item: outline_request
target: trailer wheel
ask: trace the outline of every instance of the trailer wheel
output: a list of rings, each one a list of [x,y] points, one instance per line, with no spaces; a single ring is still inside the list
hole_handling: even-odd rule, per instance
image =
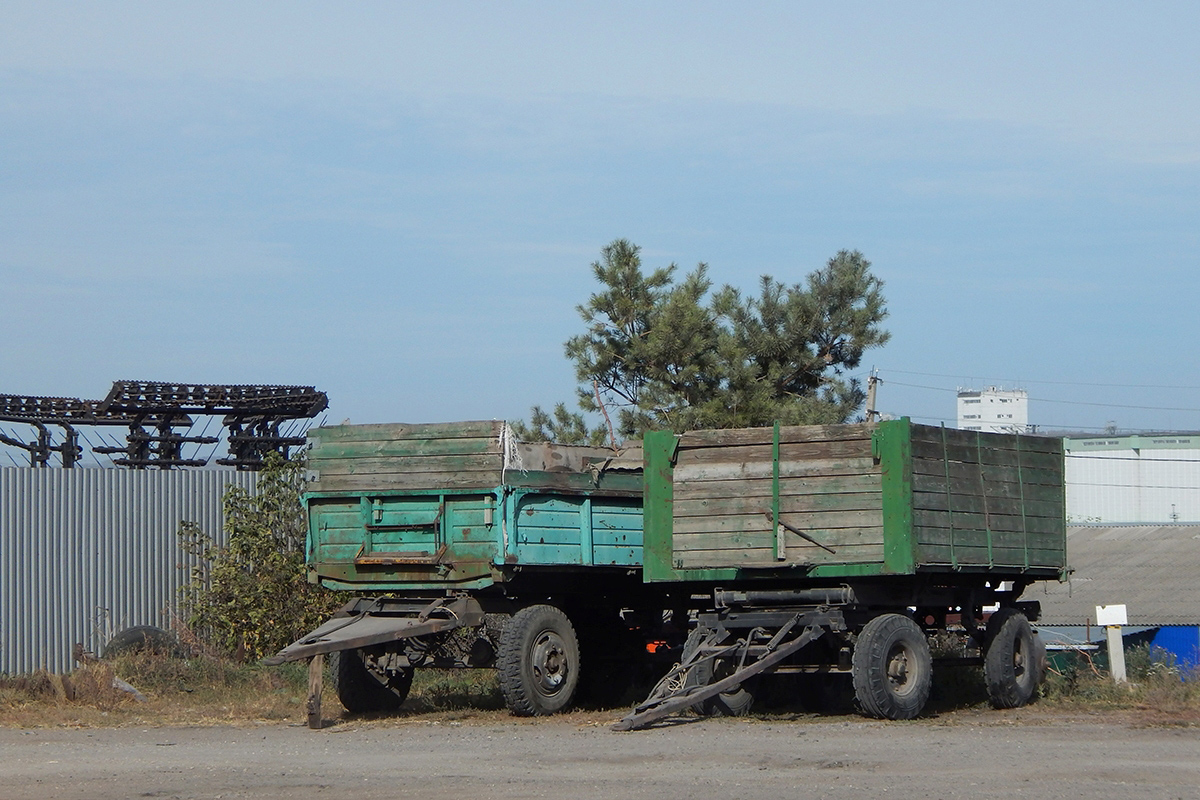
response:
[[[852,655],[852,675],[856,701],[863,714],[877,718],[898,720],[915,718],[923,710],[930,693],[932,673],[932,659],[927,639],[915,622],[907,616],[891,613],[873,618],[859,633]]]
[[[1025,615],[1013,608],[1002,608],[992,615],[988,623],[987,648],[984,659],[984,673],[987,689],[992,705],[997,709],[1021,707],[1031,701],[1043,676],[1044,648],[1034,633]]]
[[[333,684],[340,701],[347,711],[354,713],[393,711],[399,708],[406,698],[410,690],[413,676],[411,669],[389,674],[386,683],[365,665],[361,654],[358,650],[335,651],[328,657]]]
[[[754,695],[742,684],[734,689],[696,703],[691,707],[695,712],[703,716],[725,716],[736,717],[748,714],[754,701]],[[688,687],[701,687],[727,676],[727,669],[722,662],[715,662],[711,660],[697,665],[690,670],[685,680]],[[699,626],[690,632],[683,649],[682,660],[687,661],[698,649],[710,630]]]
[[[515,614],[506,626],[501,641],[497,665],[502,693],[511,712],[519,716],[542,716],[562,711],[571,704],[579,679],[579,645],[573,626],[565,614],[556,607],[543,604],[526,607]]]

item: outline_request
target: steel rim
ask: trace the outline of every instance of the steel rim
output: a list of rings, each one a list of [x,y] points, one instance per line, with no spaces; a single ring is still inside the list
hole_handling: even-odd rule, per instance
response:
[[[540,694],[548,696],[558,693],[565,685],[571,668],[564,640],[554,631],[543,631],[535,639],[531,649],[531,665],[534,684]]]
[[[916,685],[915,674],[916,670],[910,670],[910,666],[915,663],[914,655],[908,646],[902,643],[897,643],[889,651],[886,664],[886,673],[889,687],[894,695],[902,696],[912,691]]]

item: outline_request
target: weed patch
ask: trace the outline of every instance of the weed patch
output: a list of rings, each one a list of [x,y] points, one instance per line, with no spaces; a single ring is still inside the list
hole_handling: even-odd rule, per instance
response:
[[[1042,689],[1043,701],[1052,706],[1066,710],[1141,710],[1166,724],[1200,724],[1200,672],[1181,669],[1166,651],[1144,645],[1126,650],[1126,669],[1129,682],[1117,685],[1105,667],[1081,653],[1062,660],[1059,667],[1052,668]]]

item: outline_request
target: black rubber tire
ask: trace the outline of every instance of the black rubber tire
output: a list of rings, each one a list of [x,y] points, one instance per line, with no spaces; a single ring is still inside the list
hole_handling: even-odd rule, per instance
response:
[[[124,629],[112,637],[106,645],[103,652],[103,658],[108,659],[122,654],[145,651],[173,655],[178,654],[179,648],[178,640],[173,634],[156,626],[142,625]]]
[[[1038,686],[1045,682],[1049,666],[1048,658],[1045,643],[1036,631],[1033,638],[1034,640],[1034,651],[1035,657],[1034,664],[1038,671],[1036,681]],[[1031,700],[1036,699],[1036,695]]]
[[[996,709],[1015,708],[1023,706],[1036,697],[1037,689],[1043,674],[1044,650],[1024,614],[1013,608],[1002,608],[993,614],[988,623],[987,647],[984,658],[984,672],[985,682],[991,703]]]
[[[690,707],[697,713],[703,716],[720,716],[739,717],[748,714],[754,702],[754,694],[744,685],[739,685],[734,689],[696,703]],[[691,668],[686,680],[687,686],[703,686],[725,677],[721,663],[717,664],[714,672],[714,661],[709,661]],[[682,660],[686,661],[699,647],[709,630],[702,628],[695,628],[690,632],[683,649]]]
[[[569,708],[574,698],[579,679],[580,661],[578,640],[571,622],[562,611],[551,605],[540,604],[527,607],[514,614],[503,631],[497,662],[500,686],[508,708],[516,716],[541,716],[553,714]]]
[[[343,707],[350,713],[365,713],[391,711],[398,709],[407,697],[411,686],[413,674],[411,669],[391,674],[386,684],[377,678],[366,666],[359,651],[354,650],[332,652],[329,656],[329,666],[334,688]]]
[[[852,676],[856,703],[863,714],[876,718],[898,720],[913,719],[921,713],[928,699],[932,683],[932,659],[927,638],[918,625],[909,617],[889,612],[874,618],[859,632],[852,656]]]

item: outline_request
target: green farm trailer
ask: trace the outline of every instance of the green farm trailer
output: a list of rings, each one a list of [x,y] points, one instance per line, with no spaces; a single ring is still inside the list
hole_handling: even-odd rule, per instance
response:
[[[557,712],[581,698],[620,699],[637,675],[666,675],[619,726],[632,729],[688,708],[703,713],[744,714],[764,674],[796,674],[810,692],[844,677],[862,713],[891,720],[917,716],[928,698],[933,667],[929,636],[958,637],[957,659],[982,664],[993,705],[1010,708],[1030,701],[1041,677],[1045,655],[1033,627],[1040,609],[1020,596],[1034,581],[1058,580],[1066,568],[1062,441],[1034,436],[970,432],[918,425],[902,418],[879,423],[647,434],[643,443],[621,450],[517,442],[503,422],[325,427],[311,432],[308,565],[312,582],[379,595],[354,599],[328,623],[274,656],[276,662],[329,655],[338,696],[351,712],[398,707],[417,667],[495,667],[509,709],[524,716]]]

